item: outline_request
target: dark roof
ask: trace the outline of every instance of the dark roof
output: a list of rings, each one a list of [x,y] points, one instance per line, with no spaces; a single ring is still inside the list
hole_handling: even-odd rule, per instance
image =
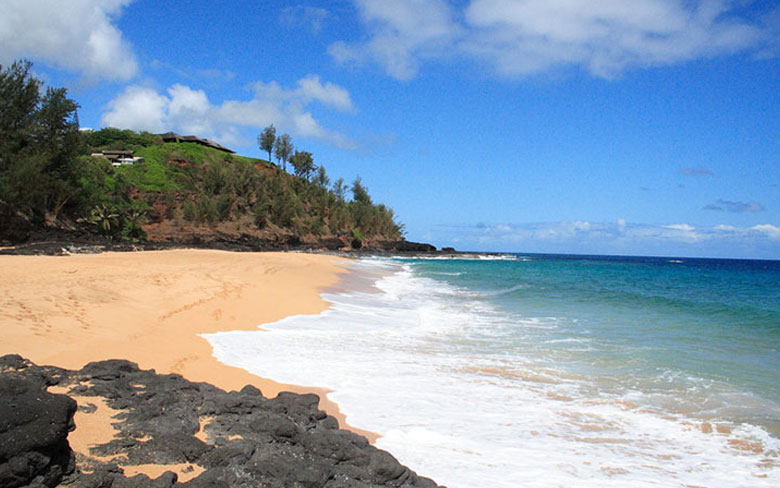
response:
[[[158,135],[162,138],[163,142],[190,142],[206,146],[225,152],[232,154],[236,152],[213,141],[207,139],[203,139],[193,135],[183,136],[173,132],[168,132],[168,133]]]

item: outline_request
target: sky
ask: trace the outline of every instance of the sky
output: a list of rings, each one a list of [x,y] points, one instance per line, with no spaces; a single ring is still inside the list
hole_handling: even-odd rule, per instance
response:
[[[257,146],[256,137],[269,123],[291,136],[296,149],[310,151],[333,179],[360,177],[375,201],[393,208],[411,240],[475,251],[760,258],[780,258],[780,2],[752,0],[334,0],[328,1],[0,0],[0,64],[6,66],[19,57],[33,61],[35,75],[51,86],[63,86],[80,105],[79,116],[82,128],[115,127],[209,137],[247,156],[267,157]]]

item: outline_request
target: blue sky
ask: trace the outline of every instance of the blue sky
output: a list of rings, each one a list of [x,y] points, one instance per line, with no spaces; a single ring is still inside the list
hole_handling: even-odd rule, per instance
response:
[[[36,74],[48,83],[66,87],[80,105],[81,127],[113,126],[154,131],[173,131],[213,138],[245,155],[263,157],[255,142],[257,133],[270,123],[292,135],[295,147],[312,152],[332,177],[351,181],[358,173],[376,201],[390,205],[406,225],[407,238],[465,250],[780,258],[780,7],[777,1],[721,0],[456,0],[376,0],[288,2],[274,1],[0,0],[0,64],[24,57],[34,62]]]

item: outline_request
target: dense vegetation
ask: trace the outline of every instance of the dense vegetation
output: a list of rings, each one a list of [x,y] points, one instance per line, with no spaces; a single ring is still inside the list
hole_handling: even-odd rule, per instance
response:
[[[276,154],[284,165],[289,161],[297,174],[292,175],[270,161],[239,156],[191,142],[164,143],[160,137],[149,133],[109,128],[96,131],[79,131],[76,103],[68,98],[65,89],[49,88],[41,95],[42,84],[31,75],[29,62],[17,62],[5,70],[0,67],[0,214],[10,215],[36,226],[87,227],[98,233],[118,238],[137,239],[145,237],[144,224],[166,222],[173,223],[185,232],[204,227],[231,227],[237,231],[271,235],[291,234],[303,237],[344,236],[361,239],[401,239],[402,227],[395,220],[392,210],[382,205],[375,205],[358,176],[349,187],[340,178],[331,185],[324,167],[316,167],[311,153],[294,150],[287,134]],[[89,155],[107,149],[131,150],[144,161],[114,168],[107,159]]]

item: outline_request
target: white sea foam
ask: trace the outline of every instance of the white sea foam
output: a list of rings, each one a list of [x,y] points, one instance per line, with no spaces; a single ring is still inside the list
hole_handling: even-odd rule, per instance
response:
[[[503,289],[493,291],[485,292],[478,293],[478,295],[487,297],[492,296],[497,296],[506,295],[525,289],[529,288],[529,285],[523,284],[519,284],[514,286]]]
[[[512,317],[492,308],[471,291],[415,275],[411,266],[383,261],[362,261],[359,266],[382,266],[375,293],[349,291],[322,295],[334,305],[320,315],[291,317],[263,327],[264,331],[208,334],[218,360],[285,383],[323,386],[335,391],[329,396],[339,404],[352,425],[382,434],[376,445],[391,452],[405,464],[451,488],[534,486],[652,487],[665,486],[752,487],[780,486],[779,442],[757,426],[722,423],[715,415],[707,425],[700,418],[670,409],[641,388],[607,388],[592,381],[587,375],[560,367],[555,357],[534,346],[563,323],[560,317]],[[575,345],[582,340],[562,338],[559,346]]]
[[[514,255],[515,254],[488,254],[464,252],[450,255],[425,255],[424,260],[435,261],[469,260],[492,261],[531,261],[531,259],[527,257]],[[399,255],[391,257],[393,259],[405,260],[409,259],[409,255]],[[366,258],[371,259],[382,260],[386,258],[376,257],[378,258]]]

